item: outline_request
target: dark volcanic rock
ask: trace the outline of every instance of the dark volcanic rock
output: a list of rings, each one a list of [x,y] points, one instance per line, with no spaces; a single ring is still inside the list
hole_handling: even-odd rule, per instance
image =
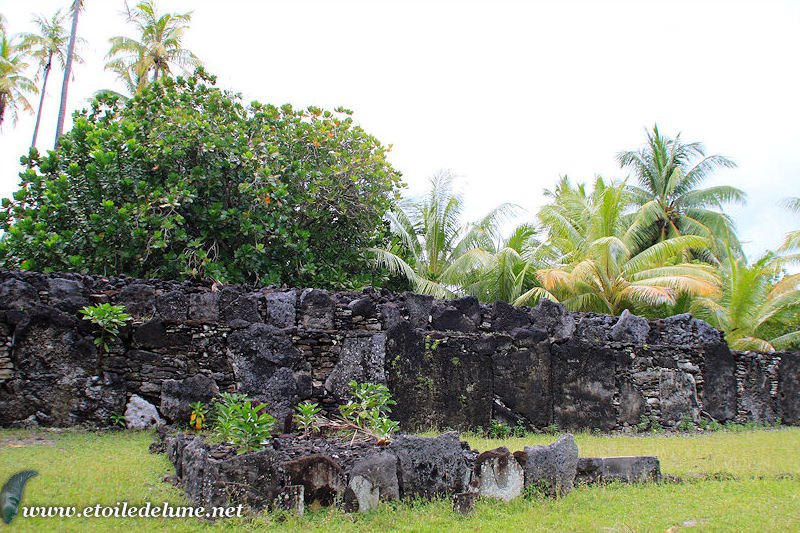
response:
[[[648,321],[644,318],[634,315],[625,309],[622,313],[614,326],[612,327],[610,336],[613,340],[636,344],[643,344],[647,342],[650,328]]]
[[[219,292],[202,292],[189,295],[188,319],[194,321],[206,323],[216,323],[219,319]]]
[[[782,423],[795,425],[800,424],[800,354],[796,353],[783,353],[781,356],[781,362],[778,375],[779,395],[779,404]]]
[[[553,382],[561,385],[553,387],[554,422],[561,428],[598,428],[608,430],[613,429],[616,424],[616,414],[613,404],[613,398],[618,392],[615,372],[618,358],[614,351],[591,344],[571,340],[561,344],[552,345]]]
[[[570,434],[560,436],[555,443],[547,446],[539,446],[525,447],[524,451],[514,453],[525,473],[525,487],[535,487],[543,490],[552,497],[564,497],[571,491],[574,485],[577,470],[578,456],[578,448]]]
[[[348,307],[354,316],[360,316],[366,318],[372,318],[376,316],[376,309],[373,300],[368,295],[349,302]]]
[[[134,283],[123,288],[120,292],[117,298],[117,304],[124,305],[126,312],[135,318],[148,320],[154,317],[155,311],[155,289],[152,285],[141,283]]]
[[[659,373],[659,390],[661,417],[662,423],[671,424],[676,424],[686,417],[690,418],[694,421],[698,421],[699,409],[695,381],[691,374],[675,370],[661,369]]]
[[[75,280],[59,278],[50,278],[48,281],[48,293],[49,305],[66,312],[71,313],[75,313],[78,309],[91,304],[86,289],[82,284]]]
[[[381,502],[400,499],[400,492],[397,471],[397,457],[392,453],[380,452],[355,463],[348,473],[349,481],[344,497],[345,510],[365,512],[372,510]]]
[[[488,427],[491,418],[492,402],[492,378],[491,359],[472,350],[471,339],[462,337],[436,338],[428,335],[427,344],[423,332],[413,330],[408,322],[402,322],[387,333],[386,350],[386,366],[388,373],[388,385],[397,404],[394,408],[393,415],[400,423],[403,430],[437,427],[464,428],[478,426]]]
[[[724,421],[733,419],[736,414],[736,392],[735,361],[733,355],[725,344],[720,342],[706,346],[704,350],[705,358],[705,367],[703,371],[704,382],[703,393],[703,410],[717,420]]]
[[[539,343],[532,349],[506,353],[497,353],[492,356],[494,393],[504,405],[527,420],[528,425],[543,427],[550,425],[553,421],[553,400],[551,382],[551,357],[549,343]]]
[[[461,299],[446,301],[434,301],[431,310],[431,324],[434,330],[449,331],[471,332],[476,331],[480,323],[480,307],[477,300],[473,297],[466,297]]]
[[[403,498],[421,497],[430,498],[464,491],[468,485],[469,471],[462,452],[461,444],[456,433],[446,433],[434,438],[401,435],[389,446],[389,450],[397,455],[400,492]]]
[[[254,293],[245,293],[243,290],[232,287],[225,287],[220,291],[219,302],[220,319],[227,325],[236,326],[246,325],[247,323],[262,322],[258,309],[258,301],[259,295]]]
[[[575,332],[576,326],[575,319],[567,310],[564,306],[545,298],[541,300],[537,306],[530,311],[531,321],[533,325],[546,331],[553,339],[558,340],[569,338]]]
[[[289,291],[285,292],[273,292],[265,295],[266,322],[278,328],[287,328],[296,326],[296,310],[297,296],[295,291]]]
[[[407,292],[402,294],[412,327],[417,328],[425,328],[429,325],[431,311],[434,297]]]
[[[192,410],[191,404],[195,402],[201,402],[209,404],[213,398],[219,394],[219,388],[212,378],[202,375],[196,375],[185,379],[179,380],[168,379],[162,382],[160,409],[161,414],[171,422],[181,425],[188,424]]]
[[[337,397],[343,399],[349,397],[350,391],[349,382],[354,380],[360,383],[364,382],[386,384],[385,361],[386,334],[381,333],[368,337],[351,337],[344,339],[339,360],[325,383],[326,389]]]
[[[660,462],[656,456],[624,456],[622,457],[578,458],[576,484],[585,484],[609,482],[635,483],[642,482],[661,482]]]
[[[313,455],[284,463],[283,467],[289,485],[303,485],[305,503],[312,508],[332,505],[343,496],[346,486],[344,473],[339,465],[330,458],[323,455]]]
[[[158,315],[165,321],[179,322],[187,320],[189,303],[189,297],[186,293],[179,291],[170,291],[156,298],[155,304]]]
[[[313,330],[326,330],[334,328],[335,302],[327,291],[316,289],[306,289],[301,293],[300,300],[300,321],[304,329]]]
[[[498,300],[493,306],[492,317],[492,326],[495,331],[510,331],[516,328],[522,328],[530,325],[530,317],[527,311]]]
[[[11,278],[0,283],[0,309],[27,309],[40,302],[37,290],[31,285],[25,282]]]

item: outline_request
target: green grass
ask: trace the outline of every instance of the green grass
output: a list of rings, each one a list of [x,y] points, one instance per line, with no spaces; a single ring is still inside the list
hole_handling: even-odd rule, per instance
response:
[[[27,519],[19,516],[12,525],[14,531],[92,531],[115,530],[203,531],[222,530],[321,531],[664,531],[674,526],[687,531],[800,531],[800,428],[734,433],[722,432],[692,436],[612,436],[576,435],[582,456],[652,454],[660,456],[664,473],[683,476],[687,482],[632,486],[618,485],[579,487],[562,500],[523,498],[507,503],[481,500],[472,516],[465,518],[452,514],[449,501],[392,503],[366,515],[348,515],[332,508],[308,514],[303,518],[265,513],[255,518],[235,519],[209,524],[193,519]],[[97,433],[0,430],[0,482],[18,470],[29,468],[39,470],[40,476],[28,482],[24,505],[113,505],[124,500],[133,505],[168,502],[176,506],[189,504],[180,490],[160,480],[173,471],[165,456],[147,453],[152,436],[146,433],[116,432]],[[467,435],[472,446],[484,450],[504,444],[513,450],[527,445],[551,443],[555,437],[532,435],[527,437],[492,440]],[[37,435],[53,442],[37,446],[27,439]],[[695,527],[683,527],[684,521]]]

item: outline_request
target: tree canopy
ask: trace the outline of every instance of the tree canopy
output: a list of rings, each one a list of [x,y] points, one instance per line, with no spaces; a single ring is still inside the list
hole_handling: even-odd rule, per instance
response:
[[[400,176],[386,160],[387,148],[355,124],[349,111],[242,103],[239,97],[214,87],[215,79],[200,70],[189,78],[162,78],[125,102],[111,96],[93,100],[91,108],[75,115],[74,128],[61,138],[58,149],[43,157],[32,149],[18,192],[3,201],[5,237],[0,242],[0,261],[5,267],[44,270],[66,270],[151,277],[204,276],[227,282],[278,283],[323,286],[356,286],[370,283],[372,273],[363,255],[364,248],[382,243],[383,216],[396,199]]]

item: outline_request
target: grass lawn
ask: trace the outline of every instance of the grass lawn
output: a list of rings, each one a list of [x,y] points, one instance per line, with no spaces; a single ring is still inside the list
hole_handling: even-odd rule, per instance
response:
[[[745,531],[800,531],[800,428],[674,436],[610,436],[576,435],[581,456],[616,455],[659,455],[664,473],[683,477],[685,482],[630,486],[616,484],[578,488],[562,500],[520,498],[508,503],[480,500],[473,515],[466,518],[452,514],[449,501],[392,503],[366,515],[349,515],[333,509],[309,512],[303,518],[266,514],[253,518],[231,519],[211,524],[194,519],[25,518],[20,515],[12,524],[13,531],[81,531],[126,530],[193,531],[236,530],[313,531],[610,531]],[[181,490],[161,481],[164,476],[174,472],[165,456],[149,454],[150,433],[114,432],[103,433],[0,430],[0,484],[20,469],[37,469],[41,474],[28,483],[23,504],[29,506],[70,505],[80,507],[127,502],[131,505],[170,503],[174,505],[188,505]],[[497,440],[466,435],[473,447],[482,450],[504,445],[515,451],[526,445],[551,443],[555,437],[538,435]]]

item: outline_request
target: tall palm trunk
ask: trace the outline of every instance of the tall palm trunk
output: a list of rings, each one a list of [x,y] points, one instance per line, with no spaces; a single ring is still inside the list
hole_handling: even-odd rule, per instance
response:
[[[54,147],[58,147],[58,141],[63,131],[65,119],[67,103],[69,81],[71,74],[75,44],[76,42],[78,19],[83,0],[75,0],[72,7],[73,17],[71,32],[62,85],[60,105]]]
[[[40,124],[43,106],[49,74],[51,69],[52,61],[52,54],[48,59],[48,60],[44,68],[44,76],[40,100],[35,127],[32,140],[31,148],[35,148],[37,140]]]

